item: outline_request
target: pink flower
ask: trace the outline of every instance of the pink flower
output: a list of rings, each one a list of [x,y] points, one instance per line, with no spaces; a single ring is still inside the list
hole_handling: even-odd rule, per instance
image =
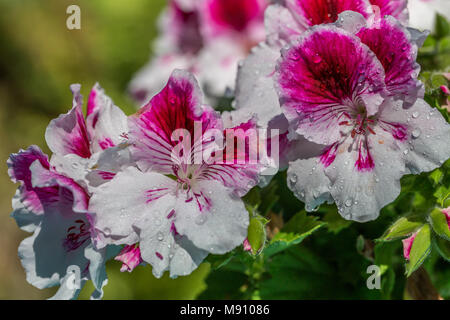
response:
[[[312,210],[325,201],[335,202],[341,215],[345,218],[362,222],[375,219],[379,214],[380,209],[395,199],[400,193],[399,179],[405,174],[429,171],[443,164],[450,156],[450,146],[446,142],[450,137],[450,127],[438,111],[432,109],[423,99],[423,85],[416,79],[419,67],[415,62],[417,47],[413,35],[392,17],[386,17],[376,26],[364,26],[362,17],[351,15],[346,18],[357,23],[338,22],[348,30],[329,25],[314,27],[282,52],[282,58],[278,61],[276,79],[282,109],[290,124],[290,131],[301,136],[322,147],[322,151],[315,150],[311,153],[299,151],[299,160],[290,163],[288,172],[289,186],[300,199],[306,202],[306,210]]]
[[[294,41],[312,26],[330,23],[339,23],[337,19],[339,14],[351,11],[359,13],[373,24],[377,24],[383,16],[387,14],[398,18],[403,24],[407,21],[406,0],[393,1],[375,0],[371,3],[367,0],[287,0],[268,6],[265,16],[266,34],[266,40],[253,48],[250,54],[239,66],[236,85],[236,98],[235,102],[236,110],[233,117],[242,122],[257,113],[258,125],[266,128],[270,121],[282,113],[280,107],[278,96],[274,84],[274,79],[276,63],[280,56],[280,49]],[[380,12],[374,12],[374,5],[378,6]],[[366,22],[360,21],[362,26]]]
[[[417,235],[417,233],[414,233],[409,237],[405,239],[402,240],[403,246],[403,254],[405,259],[408,260],[410,259],[410,254],[414,240]]]
[[[136,76],[130,84],[130,92],[138,102],[144,103],[164,87],[166,80],[174,69],[182,69],[190,71],[198,78],[208,97],[212,101],[226,94],[234,88],[237,66],[239,61],[244,58],[255,44],[264,39],[264,29],[263,14],[269,0],[171,0],[167,9],[161,17],[160,30],[161,34],[154,46],[155,56]]]
[[[112,178],[122,162],[129,158],[119,156],[122,149],[118,146],[124,138],[120,135],[127,131],[126,123],[121,121],[123,114],[96,84],[91,92],[87,107],[87,116],[85,120],[82,110],[82,99],[79,85],[71,85],[74,96],[72,110],[51,121],[46,131],[47,144],[54,153],[50,160],[36,145],[11,155],[8,161],[8,172],[12,181],[21,183],[13,200],[13,216],[21,229],[34,234],[22,241],[19,247],[19,256],[27,275],[27,281],[41,289],[57,285],[61,285],[53,299],[67,299],[76,298],[81,288],[71,284],[74,270],[79,270],[79,284],[83,284],[91,278],[96,289],[92,297],[99,298],[103,295],[102,287],[107,283],[105,268],[107,248],[98,249],[93,245],[98,235],[92,227],[89,212],[90,188],[99,185]],[[95,164],[96,169],[91,168]]]
[[[232,149],[225,145],[224,154],[231,150],[231,162],[221,162],[220,153],[211,152],[209,160],[196,161],[196,146],[202,145],[204,150],[209,150],[212,142],[211,132],[222,133],[224,129],[220,118],[213,109],[202,104],[201,91],[193,76],[184,71],[176,70],[169,79],[167,86],[136,114],[129,117],[131,153],[139,168],[130,167],[117,174],[111,181],[96,188],[90,202],[90,207],[95,214],[95,227],[103,236],[103,244],[131,245],[139,242],[142,259],[152,265],[154,275],[159,278],[166,270],[174,277],[191,273],[209,253],[223,254],[242,244],[247,234],[249,217],[240,197],[257,183],[259,166],[246,163],[240,164],[237,160],[247,156],[239,148]],[[235,129],[247,130],[254,126],[250,121]]]
[[[121,261],[123,264],[120,270],[121,272],[125,272],[126,271],[131,272],[139,265],[143,262],[140,251],[139,245],[126,245],[122,250],[114,259],[114,260]]]

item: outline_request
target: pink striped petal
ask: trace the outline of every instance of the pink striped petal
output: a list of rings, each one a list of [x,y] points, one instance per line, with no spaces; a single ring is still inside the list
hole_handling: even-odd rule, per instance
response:
[[[412,105],[417,98],[422,98],[424,94],[424,89],[423,85],[417,78],[420,68],[416,61],[418,47],[411,39],[409,31],[404,27],[398,21],[391,17],[387,17],[369,27],[365,27],[360,30],[357,35],[361,40],[365,44],[374,52],[382,64],[385,70],[385,82],[390,95],[405,101]]]
[[[46,140],[49,147],[52,152],[62,155],[71,154],[75,154],[84,158],[89,158],[91,155],[88,132],[86,126],[82,109],[82,97],[80,93],[80,85],[77,84],[70,87],[74,96],[73,101],[73,108],[66,114],[61,115],[56,119],[52,120],[47,128],[45,135]]]
[[[350,118],[363,110],[369,116],[375,114],[383,100],[383,96],[385,89],[383,67],[372,52],[355,37],[341,29],[329,25],[313,27],[297,42],[282,51],[282,56],[278,63],[276,78],[280,99],[284,112],[292,127],[297,133],[305,136],[308,140],[321,144],[330,145],[339,140],[341,136],[340,132]]]

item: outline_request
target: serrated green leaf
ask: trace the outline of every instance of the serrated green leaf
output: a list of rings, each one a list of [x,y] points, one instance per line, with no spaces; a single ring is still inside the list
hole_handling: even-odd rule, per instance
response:
[[[435,186],[440,183],[444,175],[444,173],[439,169],[435,169],[431,174],[430,172],[429,177],[433,182]]]
[[[446,240],[450,240],[450,230],[448,224],[446,215],[440,210],[440,209],[436,208],[430,213],[429,217],[429,221],[434,231],[437,235],[446,239]]]
[[[405,237],[413,232],[423,225],[422,221],[416,217],[411,216],[409,217],[402,217],[392,224],[391,227],[376,241],[392,241],[401,238]]]
[[[446,199],[450,198],[450,188],[443,186],[441,186],[437,188],[433,195],[437,198],[438,203],[442,206],[444,206],[444,201],[445,203]]]
[[[406,273],[408,277],[416,270],[420,267],[426,258],[427,258],[431,251],[431,230],[429,224],[425,224],[418,232],[415,238],[411,248],[410,257],[409,261],[406,266]]]
[[[450,262],[450,241],[448,241],[444,239],[439,237],[435,237],[433,240],[433,241],[438,252],[445,260]]]
[[[292,217],[289,221],[284,227],[281,232],[277,233],[272,239],[267,247],[263,251],[265,259],[292,246],[300,243],[307,237],[324,225],[324,223],[317,220],[317,217],[312,216],[308,216],[305,211],[297,213],[294,217]]]

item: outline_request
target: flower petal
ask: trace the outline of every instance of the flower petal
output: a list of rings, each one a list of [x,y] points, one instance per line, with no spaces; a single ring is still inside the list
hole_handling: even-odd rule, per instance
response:
[[[410,105],[414,103],[417,98],[423,98],[424,92],[424,85],[416,78],[421,68],[416,62],[418,49],[417,45],[411,40],[411,36],[407,29],[401,25],[398,21],[393,18],[388,16],[376,23],[370,27],[364,27],[359,31],[357,35],[376,55],[382,64],[385,70],[385,80],[387,89],[391,95],[406,102]]]
[[[91,91],[88,101],[86,123],[91,143],[90,148],[93,153],[101,151],[119,144],[125,140],[128,131],[127,118],[121,109],[114,105],[113,101],[106,95],[100,85],[96,84]]]
[[[170,194],[175,188],[176,182],[160,174],[147,172],[145,173],[140,172],[137,168],[129,167],[115,176],[111,181],[100,186],[96,189],[90,201],[89,209],[92,214],[94,228],[100,233],[100,238],[96,240],[96,247],[103,247],[107,244],[126,244],[131,245],[139,242],[139,238],[134,228],[140,219],[147,216],[157,215],[160,210],[154,207],[155,200],[162,199],[162,201],[158,201],[158,206],[167,203],[168,206],[175,203],[174,197]],[[127,186],[126,190],[122,186]]]
[[[346,220],[354,220],[360,222],[364,222],[376,219],[381,209],[386,205],[394,200],[400,193],[400,179],[406,172],[404,161],[402,157],[402,153],[397,146],[391,133],[378,128],[375,135],[369,135],[367,142],[368,148],[367,153],[371,158],[373,166],[370,170],[361,170],[358,166],[358,162],[361,156],[361,150],[355,147],[353,140],[349,138],[340,145],[338,154],[332,164],[325,169],[325,173],[331,181],[331,186],[330,190],[331,194],[334,199],[340,213]]]
[[[402,143],[401,149],[406,162],[406,167],[410,173],[417,174],[430,171],[442,165],[446,160],[450,158],[450,146],[448,142],[450,139],[450,125],[447,123],[438,110],[431,108],[423,99],[418,99],[416,103],[410,108],[404,111],[398,103],[393,108],[389,108],[384,109],[380,117],[393,122],[403,122],[408,129],[407,143]]]
[[[294,131],[310,140],[319,144],[330,145],[340,139],[340,123],[345,120],[349,113],[361,106],[365,106],[368,115],[374,115],[382,102],[385,88],[383,67],[371,51],[357,38],[343,30],[334,26],[314,26],[303,35],[301,39],[288,48],[282,50],[282,56],[278,62],[276,78],[282,108]]]
[[[193,243],[197,247],[215,254],[222,254],[227,252],[242,244],[247,235],[247,229],[249,222],[249,217],[247,212],[241,199],[235,197],[230,194],[230,189],[225,188],[222,184],[216,181],[202,181],[200,186],[202,195],[206,203],[210,205],[200,208],[195,201],[187,202],[183,199],[178,199],[175,209],[176,214],[175,225],[177,232],[188,237]]]
[[[132,155],[140,169],[145,171],[150,170],[154,170],[163,173],[172,173],[173,160],[172,159],[172,150],[178,144],[171,139],[174,131],[178,129],[184,129],[189,132],[192,140],[195,140],[194,127],[194,122],[199,121],[202,125],[202,130],[210,126],[219,119],[212,109],[206,109],[201,106],[202,98],[200,89],[196,81],[191,74],[180,70],[175,70],[170,78],[166,87],[135,115],[129,118],[131,150]]]
[[[236,95],[235,106],[237,110],[231,113],[232,126],[236,126],[251,119],[255,115],[257,116],[258,126],[267,127],[269,121],[276,116],[281,113],[278,99],[278,95],[275,89],[273,77],[275,70],[276,61],[280,56],[279,50],[268,45],[263,42],[253,48],[250,54],[242,63],[239,67],[238,72],[236,86]]]
[[[31,164],[37,160],[39,161],[44,168],[49,169],[50,163],[49,165],[48,157],[36,146],[31,146],[26,150],[21,150],[15,154],[11,154],[7,161],[8,169],[8,174],[13,182],[20,182],[19,192],[17,195],[27,210],[29,210],[36,214],[43,214],[43,202],[57,196],[58,190],[54,188],[33,188],[32,181],[32,175],[30,169]]]
[[[52,197],[43,199],[48,203],[61,202],[72,204],[73,202],[73,210],[77,212],[87,212],[89,196],[83,188],[70,178],[49,170],[43,166],[39,161],[36,161],[29,167],[32,174],[32,184],[35,189],[54,187],[58,188],[59,191],[56,198],[52,193]]]
[[[73,154],[79,155],[80,157],[87,158],[91,156],[90,146],[88,134],[82,110],[82,98],[80,91],[81,85],[75,84],[70,86],[74,96],[73,103],[73,108],[66,114],[61,115],[56,119],[52,120],[47,128],[45,135],[46,140],[49,147],[52,152],[60,155]]]

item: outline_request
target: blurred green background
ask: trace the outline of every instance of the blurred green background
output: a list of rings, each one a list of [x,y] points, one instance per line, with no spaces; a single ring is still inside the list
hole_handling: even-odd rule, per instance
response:
[[[19,230],[13,219],[9,217],[11,210],[11,199],[17,186],[11,183],[7,175],[6,160],[10,154],[33,144],[40,146],[45,152],[49,151],[44,140],[45,129],[50,120],[69,110],[72,100],[69,85],[73,83],[82,83],[82,92],[85,98],[96,81],[104,87],[108,95],[129,115],[136,107],[126,94],[126,87],[132,76],[148,60],[151,53],[150,43],[156,34],[156,19],[165,4],[165,0],[135,0],[131,1],[117,0],[0,0],[0,157],[1,161],[0,174],[0,299],[41,299],[51,296],[55,289],[39,290],[26,283],[24,271],[17,256],[17,246],[28,234]],[[131,274],[119,272],[120,263],[110,262],[107,266],[110,281],[105,290],[105,298],[128,299],[194,299],[205,287],[204,279],[210,268],[205,263],[190,276],[172,280],[166,276],[159,280],[154,278],[149,267],[139,267]],[[66,25],[66,9],[71,3],[81,7],[81,30],[67,30]],[[92,286],[87,286],[82,293],[82,298],[89,298]]]

